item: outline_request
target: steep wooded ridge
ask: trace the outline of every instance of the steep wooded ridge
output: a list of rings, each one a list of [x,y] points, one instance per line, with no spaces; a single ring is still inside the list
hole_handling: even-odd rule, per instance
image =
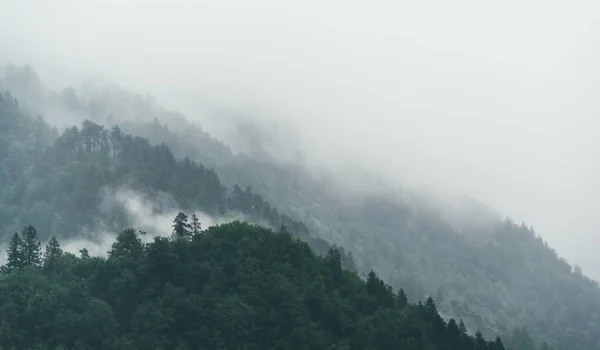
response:
[[[21,107],[5,92],[0,106],[0,224],[7,242],[12,233],[29,224],[35,225],[43,237],[76,235],[100,219],[116,232],[128,226],[127,218],[117,211],[106,212],[99,209],[99,190],[108,184],[123,184],[145,192],[158,191],[171,193],[183,210],[199,209],[215,215],[240,212],[276,228],[284,224],[292,234],[302,238],[323,254],[330,248],[326,241],[340,245],[353,252],[358,270],[364,277],[372,269],[397,289],[402,287],[411,301],[425,300],[432,295],[441,315],[464,319],[467,328],[472,332],[479,328],[488,339],[501,335],[508,347],[517,350],[548,348],[545,341],[557,348],[600,349],[600,292],[598,285],[567,264],[533,230],[490,215],[480,207],[458,225],[447,218],[443,211],[414,194],[393,192],[356,196],[350,202],[340,188],[327,181],[317,180],[297,163],[282,163],[248,154],[236,154],[179,114],[165,110],[149,99],[116,89],[100,90],[67,88],[59,94],[46,90],[31,70],[11,67],[0,84],[3,91],[8,89],[19,99]],[[27,117],[36,111],[68,115],[83,125],[60,132],[52,131],[42,119]],[[351,268],[353,259],[343,252],[342,264]],[[122,141],[115,147],[112,141],[120,137]],[[483,226],[480,213],[486,214]],[[274,206],[280,210],[273,216]]]

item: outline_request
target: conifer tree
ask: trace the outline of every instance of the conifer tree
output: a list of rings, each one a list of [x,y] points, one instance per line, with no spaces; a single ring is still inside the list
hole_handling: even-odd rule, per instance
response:
[[[432,298],[430,297],[428,297],[427,301],[426,299],[425,307],[429,315],[432,316],[437,314],[437,308]]]
[[[80,254],[80,258],[86,260],[84,259],[89,259],[90,257],[88,250],[86,248],[82,248],[84,249],[79,250]]]
[[[53,236],[50,240],[46,247],[44,255],[44,259],[43,263],[44,267],[50,267],[59,259],[63,252],[57,239]]]
[[[477,330],[475,334],[475,349],[478,350],[483,350],[488,348],[488,346],[486,341],[483,337],[482,333],[478,330]]]
[[[495,344],[495,346],[496,350],[505,350],[504,344],[500,338],[501,337],[496,337]]]
[[[465,324],[463,320],[461,318],[458,325],[461,335],[467,335],[467,331],[468,332]]]
[[[379,279],[376,274],[373,270],[371,270],[368,275],[366,283],[366,287],[368,292],[370,295],[374,295],[377,293],[377,289],[379,281]]]
[[[6,273],[15,270],[19,270],[23,266],[22,245],[22,240],[19,234],[15,232],[9,244],[7,251],[7,263],[5,266]]]
[[[188,238],[191,234],[191,226],[188,222],[188,217],[184,213],[180,212],[175,218],[172,225],[173,229],[173,234],[175,238],[180,239]]]
[[[24,266],[30,266],[39,267],[42,262],[42,252],[41,243],[38,238],[36,229],[32,226],[29,225],[24,228],[22,232],[22,262]]]
[[[199,234],[201,230],[201,224],[196,214],[194,212],[192,215],[191,231],[194,236]]]
[[[396,304],[397,308],[403,308],[408,304],[408,300],[406,295],[403,289],[402,288],[398,291],[396,299]]]
[[[342,279],[343,273],[341,265],[341,258],[340,253],[338,249],[330,248],[327,254],[326,258],[331,269],[332,275],[334,280],[336,284],[340,283]]]

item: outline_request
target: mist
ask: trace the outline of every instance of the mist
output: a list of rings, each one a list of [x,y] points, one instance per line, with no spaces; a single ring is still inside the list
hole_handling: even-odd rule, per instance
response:
[[[160,192],[150,195],[125,187],[107,187],[102,189],[99,194],[101,198],[100,210],[107,212],[116,209],[123,210],[130,228],[146,233],[139,237],[146,243],[151,242],[154,237],[169,237],[173,233],[172,224],[175,217],[179,212],[184,212],[170,194]],[[77,255],[85,248],[91,256],[106,257],[117,237],[118,233],[110,229],[111,223],[106,221],[96,223],[93,227],[85,227],[77,238],[59,239],[62,250]],[[203,229],[216,225],[226,223],[242,217],[234,216],[216,218],[199,210],[191,210],[196,214]],[[6,264],[6,246],[0,246],[0,264]],[[45,241],[41,243],[43,247],[49,242]]]
[[[336,169],[350,163],[379,175],[394,186],[422,188],[477,198],[518,222],[525,221],[571,262],[581,265],[585,273],[600,279],[600,257],[594,257],[599,240],[595,200],[600,190],[600,141],[595,135],[598,127],[600,60],[600,4],[594,1],[539,0],[484,2],[470,0],[406,2],[305,1],[295,4],[263,0],[248,3],[240,1],[174,1],[161,3],[145,1],[30,1],[0,3],[0,63],[30,64],[50,84],[61,88],[80,80],[110,80],[135,91],[152,93],[166,107],[184,112],[189,119],[198,120],[207,131],[227,141],[232,139],[232,128],[224,116],[237,115],[254,122],[275,120],[281,127],[294,131],[294,144],[310,162]]]

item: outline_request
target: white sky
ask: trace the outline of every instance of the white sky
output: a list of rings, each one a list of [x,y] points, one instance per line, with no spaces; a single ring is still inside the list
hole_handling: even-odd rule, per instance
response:
[[[600,2],[591,0],[425,1],[249,1],[233,0],[197,1],[132,1],[0,0],[0,62],[29,63],[46,78],[64,69],[77,76],[107,77],[120,84],[149,91],[171,108],[183,110],[193,119],[206,101],[218,102],[239,110],[280,118],[302,132],[308,155],[332,161],[349,159],[388,176],[391,181],[422,185],[471,195],[499,209],[503,214],[528,223],[570,261],[581,265],[586,273],[600,279],[600,257],[595,257],[600,241],[599,197],[600,193],[600,120]]]

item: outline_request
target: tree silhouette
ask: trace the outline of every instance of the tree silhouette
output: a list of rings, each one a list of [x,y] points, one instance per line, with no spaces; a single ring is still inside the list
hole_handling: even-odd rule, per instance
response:
[[[32,266],[37,267],[41,266],[42,260],[42,252],[41,243],[37,235],[37,231],[34,227],[29,225],[24,228],[22,232],[22,256],[23,260],[22,262],[24,266]]]
[[[48,268],[53,266],[63,253],[63,252],[57,239],[53,235],[49,242],[46,246],[43,263],[44,267]]]
[[[201,231],[201,224],[196,214],[194,213],[193,212],[192,217],[191,230],[193,235],[198,235]]]
[[[191,226],[188,222],[188,218],[186,214],[179,212],[173,222],[173,234],[176,239],[184,239],[188,238],[191,234]]]
[[[5,267],[6,272],[14,271],[15,270],[19,270],[23,265],[23,257],[21,248],[22,246],[22,240],[19,234],[15,232],[12,237],[7,250],[7,263]]]

